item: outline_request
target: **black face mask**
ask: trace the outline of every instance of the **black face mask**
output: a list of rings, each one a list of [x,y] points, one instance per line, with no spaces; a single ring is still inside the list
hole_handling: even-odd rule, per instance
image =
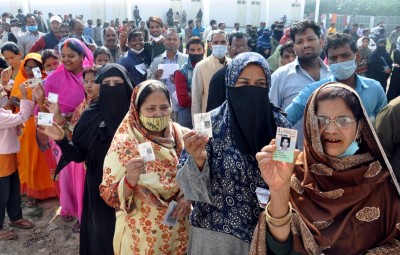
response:
[[[197,63],[203,59],[204,55],[205,54],[189,54],[189,57],[191,61]]]
[[[102,115],[108,130],[111,135],[113,135],[117,129],[120,123],[125,116],[129,108],[130,104],[130,96],[128,92],[125,84],[119,84],[114,86],[110,86],[105,84],[100,84],[100,92],[98,102],[99,102]]]
[[[230,108],[233,139],[238,146],[240,152],[246,154],[254,156],[258,152],[274,138],[276,134],[276,125],[272,110],[272,105],[269,100],[267,88],[260,87],[253,85],[248,86],[238,87],[228,87],[228,103]]]

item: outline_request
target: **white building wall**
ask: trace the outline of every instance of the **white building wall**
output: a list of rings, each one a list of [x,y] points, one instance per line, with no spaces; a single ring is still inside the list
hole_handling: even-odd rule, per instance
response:
[[[11,13],[17,14],[17,8],[22,8],[25,14],[34,10],[41,10],[46,18],[48,12],[62,15],[71,13],[74,15],[83,14],[86,21],[88,18],[95,19],[100,18],[104,20],[108,20],[118,18],[122,20],[126,18],[133,19],[133,10],[135,5],[138,5],[142,19],[145,20],[150,16],[158,16],[166,21],[166,13],[170,7],[174,7],[174,12],[179,11],[186,10],[187,16],[187,20],[194,19],[199,8],[202,8],[203,14],[203,26],[207,27],[210,19],[215,19],[218,21],[224,21],[228,27],[232,27],[234,23],[238,20],[238,14],[244,12],[238,8],[238,0],[148,0],[144,1],[134,0],[59,0],[55,1],[43,0],[0,0],[0,12],[10,11]],[[303,19],[304,5],[305,0],[258,0],[259,5],[254,5],[252,0],[245,0],[244,8],[245,17],[241,23],[242,28],[245,24],[259,25],[259,21],[266,21],[268,26],[276,20],[278,20],[286,14],[288,21]],[[294,10],[292,6],[295,2],[299,3],[300,7]]]

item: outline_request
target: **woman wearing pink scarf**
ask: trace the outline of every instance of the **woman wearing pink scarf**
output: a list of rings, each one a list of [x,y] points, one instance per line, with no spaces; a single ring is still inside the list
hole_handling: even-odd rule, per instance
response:
[[[79,39],[69,38],[61,44],[60,49],[62,64],[46,79],[44,87],[46,99],[49,99],[49,93],[58,94],[58,104],[48,104],[51,112],[61,112],[62,116],[59,114],[55,114],[54,121],[64,128],[67,133],[72,131],[73,127],[69,122],[75,110],[85,98],[85,93],[83,79],[82,75],[84,68],[93,66],[93,58],[92,53]],[[82,208],[85,173],[83,163],[79,163],[71,162],[61,170],[59,182],[60,188],[60,195],[61,215],[66,220],[72,220],[70,216],[76,216],[80,222]],[[51,138],[50,145],[52,149],[54,158],[58,162],[61,156],[61,150]],[[43,96],[38,99],[39,111],[49,111],[45,105],[45,99]],[[50,109],[58,107],[60,109]]]

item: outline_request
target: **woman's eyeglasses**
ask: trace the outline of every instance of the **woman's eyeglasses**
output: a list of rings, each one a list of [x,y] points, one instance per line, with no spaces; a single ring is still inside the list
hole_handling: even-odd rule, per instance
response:
[[[31,72],[32,70],[33,69],[38,67],[39,66],[35,66],[29,67],[31,66],[25,66],[24,68],[26,72]]]
[[[352,123],[356,122],[356,120],[349,117],[343,116],[338,117],[332,120],[327,117],[323,116],[317,116],[318,125],[320,129],[322,128],[326,128],[329,124],[330,122],[334,122],[338,128],[349,128],[352,124]]]

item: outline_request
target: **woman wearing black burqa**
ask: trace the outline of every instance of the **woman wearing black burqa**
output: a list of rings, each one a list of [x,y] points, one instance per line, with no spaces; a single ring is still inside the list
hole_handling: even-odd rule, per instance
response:
[[[62,156],[56,171],[61,169],[67,164],[72,161],[79,162],[85,162],[87,168],[85,180],[84,195],[82,217],[80,236],[80,255],[109,255],[113,254],[113,239],[115,224],[115,212],[114,208],[108,206],[100,196],[99,191],[99,186],[102,180],[103,170],[103,162],[117,128],[129,109],[133,88],[130,77],[125,68],[117,64],[106,64],[99,72],[94,83],[100,84],[100,91],[98,100],[92,103],[87,110],[84,111],[80,119],[74,129],[72,141],[68,140],[60,126],[53,122],[53,126],[47,127],[40,127],[39,132],[43,133],[54,139],[60,147],[62,151]]]
[[[368,78],[374,79],[380,82],[380,83],[386,93],[387,82],[390,75],[393,62],[389,54],[386,49],[386,39],[379,39],[377,43],[377,47],[375,51],[371,55],[369,60],[368,69]]]
[[[397,42],[397,46],[393,53],[393,57],[394,61],[393,70],[387,95],[387,98],[388,102],[393,99],[399,96],[400,96],[400,38]]]

